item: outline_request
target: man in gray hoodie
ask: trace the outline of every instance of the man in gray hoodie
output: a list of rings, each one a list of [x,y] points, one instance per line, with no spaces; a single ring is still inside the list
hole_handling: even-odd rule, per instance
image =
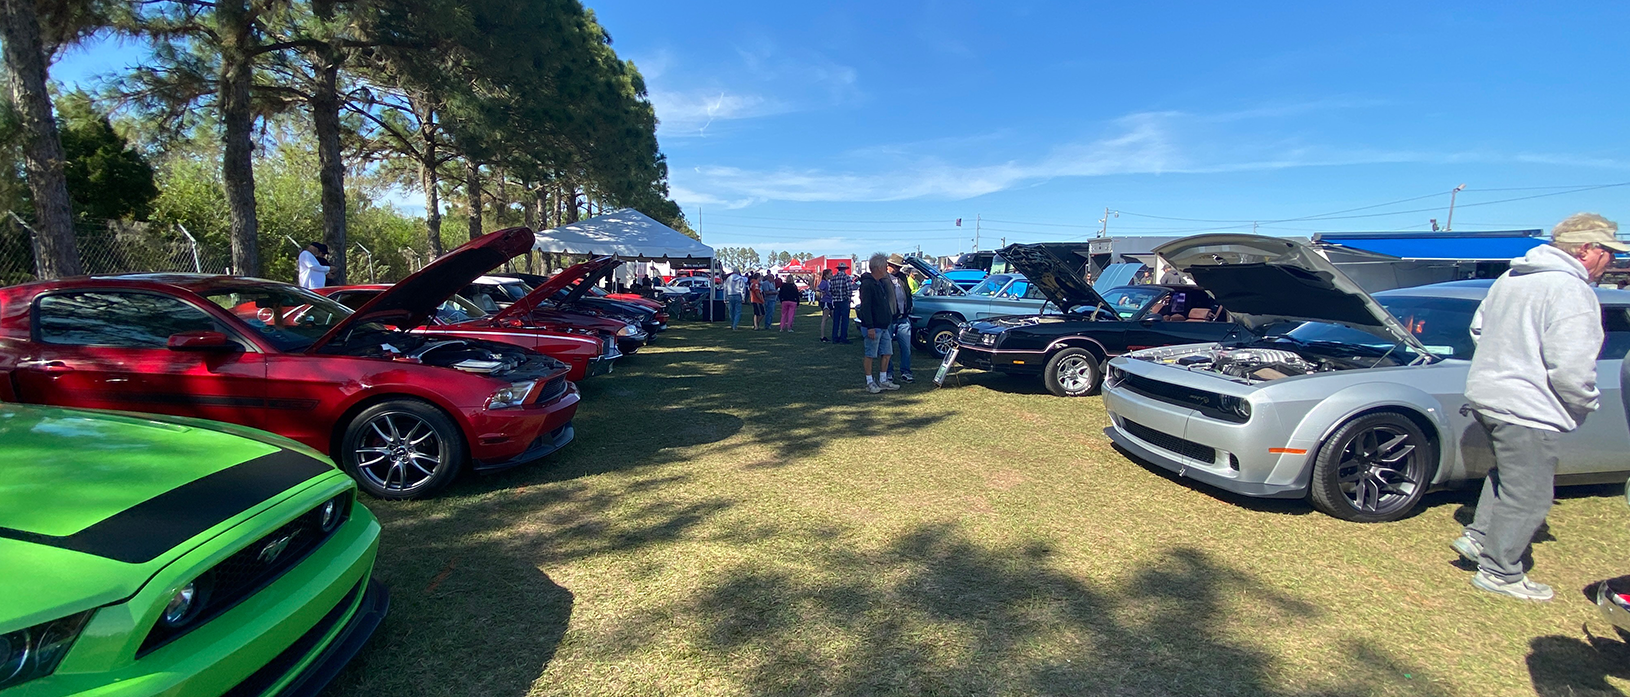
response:
[[[1480,566],[1472,584],[1480,589],[1539,602],[1553,598],[1552,588],[1527,579],[1521,560],[1552,505],[1559,435],[1574,430],[1599,404],[1595,365],[1603,340],[1600,307],[1590,284],[1601,277],[1616,251],[1630,251],[1630,247],[1616,239],[1617,226],[1597,214],[1576,214],[1554,227],[1551,244],[1534,247],[1526,256],[1513,260],[1510,270],[1495,281],[1472,320],[1471,333],[1478,345],[1469,370],[1465,395],[1493,447],[1496,465],[1488,474],[1472,522],[1452,545],[1458,553]]]

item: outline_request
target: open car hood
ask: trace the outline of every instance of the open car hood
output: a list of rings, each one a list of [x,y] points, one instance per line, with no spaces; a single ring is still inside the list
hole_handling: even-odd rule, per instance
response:
[[[462,245],[444,255],[377,295],[333,327],[307,350],[314,353],[361,322],[375,321],[406,328],[420,326],[433,316],[437,308],[459,290],[510,259],[531,249],[534,243],[534,232],[527,227],[515,227],[492,232]]]
[[[1059,256],[1059,251],[1070,252],[1053,248],[1046,244],[1013,244],[999,251],[1000,255],[1063,312],[1075,307],[1105,308],[1113,314],[1114,310],[1078,273],[1076,269]]]
[[[611,257],[608,263],[585,276],[580,282],[573,286],[563,301],[567,303],[575,302],[583,298],[590,288],[595,286],[604,279],[610,276],[613,271],[625,262]]]
[[[905,263],[916,270],[930,280],[930,284],[943,295],[965,295],[966,291],[953,280],[947,277],[935,266],[918,257],[904,257]]]
[[[536,287],[521,299],[493,315],[490,319],[497,321],[514,318],[523,319],[545,301],[551,299],[553,295],[575,281],[607,268],[613,268],[623,262],[609,256],[597,258],[566,268]]]
[[[1358,285],[1310,247],[1289,239],[1243,234],[1211,234],[1186,238],[1160,246],[1153,251],[1206,289],[1239,322],[1252,329],[1280,320],[1330,322],[1369,332],[1384,339],[1401,342],[1422,355],[1431,355],[1413,334]]]

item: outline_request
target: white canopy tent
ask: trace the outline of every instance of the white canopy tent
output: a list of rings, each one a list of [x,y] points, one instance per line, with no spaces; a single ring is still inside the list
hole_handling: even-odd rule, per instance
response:
[[[673,229],[631,208],[623,208],[574,223],[537,232],[534,250],[542,252],[595,256],[613,255],[628,259],[648,260],[665,259],[710,259],[715,256],[712,248]]]
[[[536,232],[534,250],[538,252],[590,256],[613,255],[629,261],[643,262],[706,261],[710,276],[714,275],[714,249],[659,222],[632,208],[622,208],[577,222]],[[651,264],[634,263],[620,267],[617,281],[630,282],[646,271],[655,276],[660,271]],[[707,302],[706,311],[711,316],[713,302]]]

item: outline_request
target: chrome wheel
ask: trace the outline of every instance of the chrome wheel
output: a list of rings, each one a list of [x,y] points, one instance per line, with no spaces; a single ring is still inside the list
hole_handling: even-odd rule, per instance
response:
[[[1057,381],[1067,392],[1074,393],[1082,392],[1091,388],[1096,380],[1097,372],[1095,366],[1091,365],[1091,357],[1087,355],[1069,355],[1058,362],[1056,377]]]
[[[1364,514],[1388,515],[1413,506],[1419,489],[1425,477],[1426,449],[1415,434],[1394,424],[1376,424],[1355,434],[1344,444],[1336,470],[1338,486],[1354,510]]]
[[[445,444],[437,436],[435,428],[419,416],[401,411],[386,411],[375,415],[362,425],[362,435],[354,450],[357,474],[381,490],[394,493],[410,493],[421,487],[433,477],[447,455]]]

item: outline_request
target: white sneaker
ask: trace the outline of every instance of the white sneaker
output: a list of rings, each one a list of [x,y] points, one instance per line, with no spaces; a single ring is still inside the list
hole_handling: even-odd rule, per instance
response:
[[[866,385],[866,389],[871,393],[875,394],[881,392],[883,388],[878,385],[877,383],[868,381]]]
[[[1550,601],[1554,596],[1554,592],[1549,586],[1531,581],[1525,576],[1513,582],[1504,582],[1480,570],[1473,578],[1472,585],[1483,590],[1525,600],[1536,601]]]
[[[886,379],[877,384],[881,389],[888,390],[897,390],[901,387],[888,379]]]

